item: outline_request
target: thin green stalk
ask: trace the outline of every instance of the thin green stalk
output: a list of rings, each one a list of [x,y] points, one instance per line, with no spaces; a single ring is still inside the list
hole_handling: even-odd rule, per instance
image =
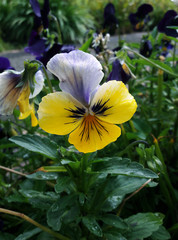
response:
[[[131,198],[141,190],[150,182],[151,182],[152,179],[150,179],[146,181],[140,188],[133,192],[133,193],[123,200],[118,210],[117,215],[118,217],[120,215],[123,208],[126,202],[127,201]]]
[[[159,121],[161,115],[162,103],[163,87],[163,71],[159,70],[158,73],[158,81],[157,96],[157,115]],[[158,120],[158,133],[159,133],[160,127],[160,123]]]
[[[82,193],[86,193],[86,171],[88,164],[88,154],[83,154],[82,158],[81,158],[80,173],[81,183],[80,181],[82,191],[84,192]]]
[[[169,190],[171,194],[173,201],[176,202],[176,198],[174,189],[170,180],[169,177],[167,170],[167,168],[164,160],[163,155],[159,146],[158,140],[155,138],[154,140],[156,153],[158,158],[159,158],[162,164],[163,170],[164,181],[163,185],[164,184],[166,183],[168,188],[169,188]]]
[[[26,215],[22,213],[17,212],[2,208],[0,208],[0,212],[3,213],[4,213],[16,216],[21,218],[24,219],[24,220],[29,222],[39,228],[48,233],[52,235],[58,239],[63,240],[68,240],[70,239],[58,233],[53,231],[47,227],[44,226],[34,220],[30,218]]]
[[[142,143],[148,146],[150,145],[145,141],[143,140],[138,140],[136,141],[135,141],[130,144],[122,151],[117,154],[117,156],[121,157],[122,156],[126,153],[127,153],[129,149],[130,149],[134,146],[140,143]]]
[[[19,125],[18,124],[18,120],[15,114],[16,113],[13,113],[16,125],[17,125],[18,130],[21,135],[22,133],[22,131]],[[12,128],[12,127],[11,126],[11,128]]]
[[[175,62],[176,63],[175,61],[176,51],[176,41],[175,41],[173,53],[173,66],[177,66],[176,65]],[[175,65],[174,65],[174,64],[175,64]]]
[[[124,50],[132,52],[139,57],[143,59],[147,62],[151,64],[153,66],[171,75],[175,77],[178,77],[178,74],[174,73],[175,72],[170,72],[170,71],[162,67],[149,59],[140,54],[134,50],[133,50],[126,46],[123,47]]]
[[[62,38],[61,30],[59,22],[57,18],[52,14],[49,15],[52,17],[56,24],[58,35],[58,39],[61,44],[63,43]]]
[[[42,68],[46,78],[47,82],[48,85],[51,93],[53,93],[52,85],[47,73],[46,69],[43,64],[43,63],[37,60],[33,60],[30,62],[35,62],[39,64]]]
[[[122,135],[126,146],[129,146],[128,145],[128,139],[127,138],[125,129],[123,124],[121,124]],[[130,159],[132,159],[131,156],[130,148],[128,148],[126,152],[127,152]],[[127,148],[128,147],[126,147],[126,148]]]

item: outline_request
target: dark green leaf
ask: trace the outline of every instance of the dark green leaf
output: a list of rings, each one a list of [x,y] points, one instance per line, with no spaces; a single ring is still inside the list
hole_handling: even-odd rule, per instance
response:
[[[150,170],[145,168],[144,169],[142,165],[136,162],[132,162],[128,159],[124,158],[123,159],[118,157],[114,157],[112,158],[105,158],[99,159],[93,162],[92,167],[92,172],[98,173],[99,172],[111,174],[123,175],[132,177],[149,178],[159,178],[157,177],[159,176]]]
[[[37,228],[34,229],[19,235],[18,237],[13,240],[25,240],[29,239],[37,234],[42,231],[41,229]]]
[[[102,215],[104,216],[97,218],[102,221],[106,224],[110,226],[112,226],[119,229],[127,229],[128,227],[128,226],[121,218],[116,215],[112,214],[104,214],[106,215]]]
[[[30,151],[36,152],[46,156],[52,159],[56,159],[58,155],[57,154],[57,149],[58,147],[56,143],[51,141],[49,138],[43,137],[36,135],[22,135],[20,136],[15,136],[9,139],[11,141],[22,147],[23,147],[29,150]]]
[[[123,236],[122,236],[118,229],[109,229],[111,230],[107,230],[104,234],[104,236],[105,236],[107,240],[128,240]]]
[[[90,232],[99,237],[102,237],[103,235],[102,230],[94,217],[90,216],[85,216],[87,217],[83,217],[82,220],[83,223],[87,228]]]
[[[62,176],[58,178],[57,183],[55,186],[55,190],[57,194],[58,193],[65,192],[69,194],[71,191],[71,190],[76,188],[73,182],[69,176]]]
[[[79,215],[79,209],[76,199],[77,201],[77,196],[72,194],[71,195],[65,196],[61,198],[51,206],[47,213],[47,219],[48,225],[54,229],[55,231],[59,231],[61,227],[62,222],[71,222],[76,220],[76,222]]]
[[[8,233],[6,233],[0,232],[0,240],[14,240],[14,236]]]
[[[41,209],[49,209],[54,202],[58,199],[58,196],[53,192],[48,192],[44,193],[33,190],[20,190],[20,191],[24,197],[25,196],[34,207]]]
[[[125,220],[128,225],[129,225],[130,229],[130,231],[123,235],[129,240],[141,240],[148,237],[152,235],[152,233],[158,230],[163,221],[163,215],[159,214],[149,213],[139,213],[137,214],[132,216],[126,219]]]
[[[165,228],[164,226],[160,226],[158,230],[152,233],[154,234],[151,235],[151,239],[156,240],[166,240],[171,239],[171,237],[169,233]]]

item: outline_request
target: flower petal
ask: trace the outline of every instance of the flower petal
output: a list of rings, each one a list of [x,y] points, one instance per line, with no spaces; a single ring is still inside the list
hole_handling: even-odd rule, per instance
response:
[[[123,82],[119,81],[110,81],[106,83],[105,83],[99,88],[94,97],[91,104],[91,109],[96,116],[100,119],[107,122],[111,123],[120,124],[125,122],[131,119],[131,118],[135,112],[137,107],[137,104],[135,100],[126,87]]]
[[[43,71],[38,71],[35,75],[34,91],[32,95],[32,93],[30,93],[29,99],[31,99],[38,95],[41,91],[43,89],[44,83],[44,78],[42,72]]]
[[[105,122],[100,120],[96,117],[91,115],[89,115],[83,119],[81,123],[69,136],[69,142],[75,146],[78,151],[86,153],[95,151],[103,148],[110,143],[116,141],[116,139],[120,136],[121,132],[120,128],[118,126],[111,124]]]
[[[17,101],[20,95],[22,88],[23,87],[16,87],[19,82],[20,82],[22,74],[20,73],[22,72],[12,71],[6,71],[0,74],[0,114],[3,115],[8,115],[12,114],[15,107],[16,107]]]
[[[80,110],[84,112],[85,114],[85,110],[84,107],[69,94],[68,93],[60,92],[55,92],[57,93],[53,93],[46,95],[48,96],[43,97],[42,101],[39,105],[38,115],[39,117],[39,126],[44,130],[47,132],[54,134],[63,135],[67,134],[74,130],[78,125],[80,121],[81,117],[83,117],[84,116],[80,114]]]
[[[85,53],[79,50],[75,50],[68,53],[64,53],[55,55],[48,63],[47,66],[48,70],[58,77],[60,81],[60,88],[64,91],[69,93],[80,102],[84,105],[88,106],[90,99],[91,94],[95,89],[101,81],[103,77],[102,67],[98,60],[93,56],[91,54]]]
[[[41,17],[40,5],[39,4],[37,0],[30,0],[30,3],[33,10],[36,16]]]

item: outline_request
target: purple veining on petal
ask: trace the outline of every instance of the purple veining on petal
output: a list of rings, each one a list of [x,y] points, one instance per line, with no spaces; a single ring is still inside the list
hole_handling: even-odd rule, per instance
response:
[[[103,77],[102,67],[98,60],[93,56],[87,53],[85,53],[79,50],[75,50],[68,53],[64,53],[55,55],[48,63],[47,66],[48,70],[58,77],[60,81],[60,88],[64,91],[69,93],[75,98],[87,107],[89,105],[92,92],[94,91],[101,81]]]

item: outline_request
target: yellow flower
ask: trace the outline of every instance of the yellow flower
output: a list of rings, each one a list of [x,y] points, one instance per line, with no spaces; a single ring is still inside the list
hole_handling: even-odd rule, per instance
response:
[[[99,84],[103,77],[102,67],[95,57],[87,53],[77,50],[67,53],[55,55],[48,63],[47,68],[60,79],[60,87],[63,92],[58,92],[49,94],[43,98],[38,110],[39,122],[40,127],[46,131],[53,134],[64,135],[69,134],[69,142],[75,146],[78,151],[86,153],[95,151],[103,148],[110,143],[115,141],[120,136],[121,132],[120,128],[114,124],[120,124],[126,122],[132,117],[136,110],[137,106],[136,102],[125,86],[122,81],[110,81],[100,86]]]
[[[10,115],[14,112],[13,111],[17,104],[19,106],[20,114],[19,119],[24,119],[31,115],[31,118],[32,126],[36,126],[38,123],[38,121],[35,115],[35,112],[34,105],[29,103],[29,99],[33,98],[42,90],[44,82],[44,79],[41,71],[37,71],[36,74],[30,73],[29,74],[24,70],[20,72],[18,72],[13,70],[10,70],[6,71],[2,72],[4,73],[0,73],[0,87],[1,85],[0,92],[0,115]],[[34,89],[33,94],[31,93],[30,84],[34,83]]]

